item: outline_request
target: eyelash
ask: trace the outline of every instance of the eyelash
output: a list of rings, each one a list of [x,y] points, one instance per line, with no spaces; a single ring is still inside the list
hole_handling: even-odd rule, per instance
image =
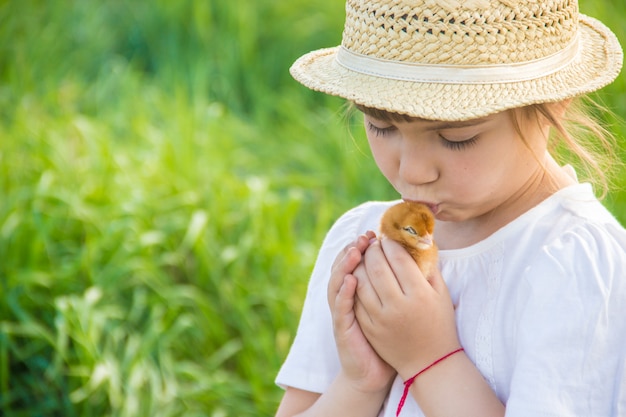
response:
[[[384,128],[380,128],[374,125],[370,122],[368,122],[368,129],[372,131],[376,136],[382,136],[382,137],[386,136],[396,129],[394,128],[396,127],[392,126]]]
[[[442,140],[442,144],[447,148],[453,150],[462,150],[475,145],[478,139],[478,135],[472,137],[468,139],[460,141],[451,141],[439,134],[440,139]]]
[[[478,135],[472,137],[466,140],[458,141],[452,141],[440,134],[439,136],[442,141],[442,144],[447,148],[453,150],[462,150],[468,147],[475,145],[478,139]],[[379,128],[368,121],[368,129],[373,132],[377,136],[384,137],[390,134],[395,130],[394,126],[383,128]]]

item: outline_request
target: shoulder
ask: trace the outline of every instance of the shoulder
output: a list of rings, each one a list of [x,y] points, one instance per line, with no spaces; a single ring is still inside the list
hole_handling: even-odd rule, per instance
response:
[[[399,201],[368,201],[357,206],[347,211],[339,217],[327,233],[323,246],[332,245],[337,242],[344,243],[339,245],[343,247],[359,235],[369,230],[377,231],[380,219],[384,211]]]
[[[521,274],[520,284],[512,295],[515,301],[506,303],[515,318],[514,325],[516,360],[515,380],[518,387],[532,381],[532,388],[512,391],[507,407],[524,409],[533,404],[543,409],[553,408],[554,394],[561,391],[565,383],[576,399],[561,406],[574,410],[588,410],[583,415],[609,415],[608,409],[620,400],[619,385],[626,374],[625,361],[626,323],[623,319],[626,303],[626,233],[622,227],[604,214],[581,217],[579,211],[565,212],[557,228],[560,232],[551,234],[549,239],[542,243]],[[600,364],[588,358],[603,358]],[[617,387],[618,392],[606,387]]]
[[[626,232],[618,225],[578,221],[562,230],[538,248],[537,255],[526,275],[530,283],[544,287],[551,284],[564,288],[570,288],[576,286],[589,289],[599,286],[608,287],[618,284],[624,289],[624,283],[623,272],[626,268]]]
[[[534,249],[528,249],[528,262],[523,273],[523,281],[532,289],[532,293],[548,301],[555,302],[554,296],[563,302],[577,300],[578,307],[586,306],[593,309],[605,303],[609,299],[626,298],[626,280],[624,274],[626,267],[626,231],[591,193],[566,194],[558,200],[558,207],[543,219],[537,219],[535,230],[529,228],[528,233]],[[535,231],[538,236],[537,240],[532,241]]]
[[[518,239],[523,246],[531,253],[540,250],[546,252],[565,254],[569,252],[577,253],[581,251],[590,255],[600,255],[599,251],[606,248],[623,252],[626,245],[626,231],[615,218],[601,203],[594,195],[589,184],[579,184],[560,191],[513,222],[507,232],[503,233],[507,239]]]
[[[567,213],[574,217],[586,220],[592,223],[601,224],[608,224],[619,225],[618,221],[609,211],[595,196],[591,185],[587,183],[582,183],[566,188],[557,193],[554,197],[560,207]]]
[[[588,184],[581,184],[563,190],[523,216],[508,228],[497,241],[503,249],[503,272],[514,279],[506,280],[517,292],[517,298],[524,303],[530,298],[554,305],[554,297],[563,302],[572,301],[573,306],[587,304],[590,309],[594,300],[602,304],[605,298],[626,297],[626,277],[623,272],[626,268],[626,231],[600,202],[594,196]],[[578,302],[579,297],[585,301]]]
[[[340,216],[335,225],[341,225],[347,223],[353,224],[366,223],[379,219],[383,212],[391,206],[398,203],[401,200],[395,200],[391,201],[371,201],[365,202],[347,211],[341,216]]]
[[[556,198],[557,208],[542,223],[546,239],[541,246],[542,252],[549,256],[562,260],[563,266],[585,263],[605,264],[606,261],[626,263],[626,231],[604,206],[595,198],[586,183],[571,189],[567,189]]]

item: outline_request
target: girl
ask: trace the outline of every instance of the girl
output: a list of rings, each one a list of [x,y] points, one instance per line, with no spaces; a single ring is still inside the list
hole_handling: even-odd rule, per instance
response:
[[[439,270],[425,277],[403,247],[387,239],[374,239],[381,214],[395,202],[368,202],[349,211],[337,221],[326,237],[313,272],[297,335],[276,382],[287,389],[276,415],[339,416],[626,416],[626,232],[596,199],[589,183],[578,183],[572,168],[559,166],[547,147],[552,129],[584,160],[594,162],[563,125],[574,109],[573,98],[598,89],[614,80],[622,65],[622,51],[614,35],[598,21],[578,13],[576,0],[348,0],[346,22],[341,47],[311,52],[298,60],[291,69],[295,78],[308,87],[349,99],[364,113],[367,136],[376,164],[404,200],[420,201],[428,205],[436,218],[435,239],[439,248]]]

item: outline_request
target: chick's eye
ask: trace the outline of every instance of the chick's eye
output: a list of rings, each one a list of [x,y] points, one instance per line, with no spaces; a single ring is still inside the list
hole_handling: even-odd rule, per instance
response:
[[[367,129],[373,133],[377,136],[386,136],[393,132],[396,128],[394,126],[382,127],[378,127],[368,121],[367,124]]]
[[[407,231],[409,234],[413,235],[417,235],[417,233],[414,228],[410,226],[405,226],[407,227],[403,227],[403,230]]]

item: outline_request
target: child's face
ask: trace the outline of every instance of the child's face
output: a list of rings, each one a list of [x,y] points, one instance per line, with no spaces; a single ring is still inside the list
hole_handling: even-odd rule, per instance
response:
[[[528,146],[522,140],[516,132],[510,112],[503,112],[483,118],[464,122],[442,122],[417,119],[413,121],[384,121],[365,114],[365,125],[369,142],[375,161],[384,175],[401,195],[403,199],[424,202],[429,205],[439,220],[458,222],[474,219],[499,210],[499,214],[526,198],[529,193],[537,193],[538,184],[544,183],[545,172],[537,160],[546,154],[546,144],[547,126],[540,127],[538,123],[520,120]]]

